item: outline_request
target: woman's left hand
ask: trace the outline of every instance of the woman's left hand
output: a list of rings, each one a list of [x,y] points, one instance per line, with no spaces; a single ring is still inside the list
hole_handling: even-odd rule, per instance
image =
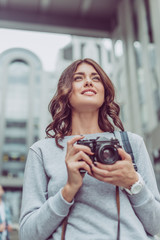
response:
[[[104,164],[97,162],[95,162],[92,166],[92,176],[101,181],[116,185],[117,186],[119,186],[130,189],[129,188],[137,181],[138,181],[138,176],[134,168],[132,161],[131,156],[122,149],[120,147],[118,150],[119,155],[120,155],[122,160],[119,160],[115,163],[111,165]]]

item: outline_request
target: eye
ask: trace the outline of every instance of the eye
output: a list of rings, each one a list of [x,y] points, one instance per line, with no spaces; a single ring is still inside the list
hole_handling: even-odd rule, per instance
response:
[[[74,81],[79,81],[83,79],[82,76],[76,76],[75,78],[74,76]]]
[[[95,76],[91,79],[94,81],[98,81],[96,82],[101,81],[101,78],[99,76]]]

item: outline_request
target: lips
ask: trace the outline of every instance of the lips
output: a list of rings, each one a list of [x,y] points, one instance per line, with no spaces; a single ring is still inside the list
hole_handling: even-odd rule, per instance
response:
[[[82,91],[81,94],[86,94],[84,93],[88,94],[86,93],[90,94],[94,94],[92,93],[96,94],[97,92],[95,90],[91,89],[86,89]]]

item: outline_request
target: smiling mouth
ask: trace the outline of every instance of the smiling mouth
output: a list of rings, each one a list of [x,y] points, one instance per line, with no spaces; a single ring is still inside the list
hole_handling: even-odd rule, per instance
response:
[[[96,91],[92,90],[84,90],[84,92],[83,90],[81,94],[86,95],[93,95],[97,94]]]

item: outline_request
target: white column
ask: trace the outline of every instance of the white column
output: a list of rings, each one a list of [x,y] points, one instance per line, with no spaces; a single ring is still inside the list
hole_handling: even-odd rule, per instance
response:
[[[1,64],[1,68],[2,68],[0,72],[0,76],[1,78],[3,88],[2,89],[2,93],[1,110],[2,112],[0,122],[0,135],[1,133],[0,140],[0,176],[2,173],[2,168],[3,162],[2,160],[3,156],[3,152],[5,137],[5,114],[6,116],[5,111],[6,107],[7,91],[7,87],[8,83],[7,78],[8,80],[7,76],[8,72],[7,66],[8,67],[7,63],[5,64]]]
[[[156,48],[156,54],[157,60],[156,58],[157,63],[156,66],[157,72],[159,83],[160,85],[160,0],[150,0],[149,2],[150,8],[151,20],[153,36]]]
[[[134,39],[134,35],[132,17],[132,11],[130,3],[130,1],[126,0],[122,0],[119,5],[119,23],[121,27],[122,25],[122,39],[124,42],[124,53],[126,61],[125,63],[126,67],[126,71],[127,79],[126,83],[127,85],[126,89],[127,93],[127,97],[126,101],[128,104],[127,103],[127,107],[129,114],[128,119],[131,123],[132,131],[141,135],[142,135],[141,121],[140,114],[140,110],[138,92],[138,87],[136,69],[136,64],[134,51],[133,47]]]
[[[136,0],[135,2],[136,6],[137,16],[138,19],[139,39],[142,45],[142,62],[144,74],[144,79],[145,97],[147,112],[147,131],[145,132],[150,132],[155,128],[157,123],[156,114],[156,110],[154,106],[155,105],[154,103],[152,87],[153,85],[153,79],[150,68],[149,57],[149,40],[147,24],[146,19],[146,13],[144,3],[144,1],[140,0]]]
[[[27,144],[29,148],[33,143],[34,129],[34,116],[33,112],[34,108],[34,90],[35,86],[34,81],[35,83],[34,74],[34,66],[32,65],[29,67],[31,68],[30,71],[29,81],[28,88],[28,95],[29,109],[28,113],[27,128]]]

